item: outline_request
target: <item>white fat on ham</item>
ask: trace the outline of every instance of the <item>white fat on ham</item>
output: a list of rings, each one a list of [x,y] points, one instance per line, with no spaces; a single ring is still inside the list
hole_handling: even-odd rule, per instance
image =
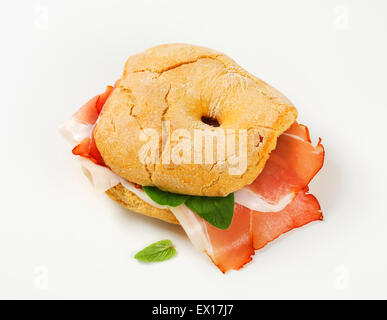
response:
[[[284,136],[288,136],[292,138],[296,139],[305,143],[311,143],[307,141],[306,141],[302,138],[299,136],[293,134],[285,133],[287,132],[283,133]]]
[[[295,196],[295,193],[290,193],[284,197],[276,203],[271,203],[267,201],[258,194],[254,192],[248,188],[244,188],[239,190],[234,193],[234,198],[236,203],[240,204],[252,210],[262,212],[279,212],[283,210],[290,203],[291,203]]]
[[[207,228],[203,220],[201,219],[192,211],[184,204],[177,207],[169,207],[170,210],[175,216],[185,231],[191,241],[197,250],[206,252],[210,257],[213,257],[213,250],[211,242],[208,235]]]
[[[84,122],[77,119],[73,116],[62,124],[58,129],[61,135],[69,142],[72,147],[74,147],[80,143],[84,139],[91,136],[91,135],[95,126]]]
[[[78,157],[79,159],[84,173],[88,178],[97,193],[102,193],[115,186],[121,182],[122,178],[106,167],[98,165],[86,158]],[[58,129],[59,132],[73,148],[86,138],[91,136],[91,135],[95,126],[79,120],[74,116],[64,122]]]
[[[113,187],[117,185],[121,182],[122,178],[117,175],[107,167],[101,166],[94,163],[90,160],[86,158],[79,157],[84,174],[86,175],[97,193],[102,193]]]

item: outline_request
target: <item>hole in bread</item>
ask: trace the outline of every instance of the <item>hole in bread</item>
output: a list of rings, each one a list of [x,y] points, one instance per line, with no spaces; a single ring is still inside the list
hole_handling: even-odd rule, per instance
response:
[[[220,124],[217,119],[209,117],[203,116],[202,115],[201,120],[202,122],[210,126],[217,127],[221,126],[220,125]]]

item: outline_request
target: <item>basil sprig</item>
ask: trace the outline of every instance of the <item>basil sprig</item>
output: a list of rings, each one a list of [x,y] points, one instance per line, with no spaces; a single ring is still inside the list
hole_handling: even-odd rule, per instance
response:
[[[142,261],[149,262],[159,262],[163,261],[168,260],[175,256],[176,252],[176,250],[170,240],[162,240],[155,243],[154,243],[140,251],[135,255],[135,259]]]
[[[172,207],[176,207],[184,203],[195,213],[215,227],[224,230],[229,228],[231,224],[234,212],[234,195],[233,193],[225,197],[215,197],[193,196],[184,195],[172,193],[160,190],[156,187],[148,187],[144,186],[143,189],[152,200],[158,204]]]

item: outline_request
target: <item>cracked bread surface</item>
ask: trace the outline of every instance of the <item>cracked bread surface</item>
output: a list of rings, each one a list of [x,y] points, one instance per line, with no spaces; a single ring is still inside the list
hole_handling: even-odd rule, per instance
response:
[[[145,186],[156,186],[163,190],[176,193],[206,196],[225,196],[253,182],[262,170],[271,152],[275,147],[277,139],[296,120],[297,111],[288,99],[276,90],[261,80],[248,73],[227,56],[206,48],[183,44],[169,44],[152,48],[131,57],[127,60],[121,80],[107,101],[95,131],[96,144],[105,162],[115,173],[132,182]],[[159,142],[158,155],[159,163],[144,164],[139,161],[138,152],[145,143],[139,139],[141,130],[152,128],[162,137],[163,124],[169,123],[171,133],[179,129],[186,129],[192,136],[195,130],[209,129],[215,134],[221,130],[232,130],[245,129],[247,133],[247,169],[243,173],[235,175],[229,173],[230,166],[226,153],[226,160],[207,164],[186,164],[162,163],[170,156],[170,152],[179,142],[171,140],[168,146]],[[215,119],[220,123],[220,127],[211,127],[201,121],[202,116]],[[239,139],[234,146],[238,151]],[[214,141],[215,151],[218,141]],[[203,143],[202,150],[205,153]]]

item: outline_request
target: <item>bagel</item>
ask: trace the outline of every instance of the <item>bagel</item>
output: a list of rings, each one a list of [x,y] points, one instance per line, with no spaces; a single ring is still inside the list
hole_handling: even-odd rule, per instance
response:
[[[297,110],[287,98],[269,85],[245,71],[230,58],[225,55],[206,48],[184,44],[169,44],[155,47],[133,56],[127,60],[122,77],[106,103],[94,132],[96,145],[105,163],[113,172],[131,182],[144,186],[155,186],[162,190],[182,194],[202,196],[225,196],[253,182],[263,169],[271,151],[275,148],[277,139],[296,120]],[[215,134],[223,130],[246,130],[247,138],[247,157],[246,170],[239,174],[231,174],[229,156],[222,161],[216,161],[212,164],[204,163],[173,163],[163,164],[170,150],[178,144],[172,140],[168,149],[161,141],[158,153],[159,163],[141,163],[137,153],[145,143],[138,138],[144,128],[153,128],[161,138],[163,134],[163,123],[169,123],[171,132],[183,128],[191,133],[197,130],[209,130]],[[116,187],[107,193],[117,201],[131,205],[133,201]],[[163,213],[158,212],[155,216],[164,217]],[[236,148],[241,143],[237,139]]]

